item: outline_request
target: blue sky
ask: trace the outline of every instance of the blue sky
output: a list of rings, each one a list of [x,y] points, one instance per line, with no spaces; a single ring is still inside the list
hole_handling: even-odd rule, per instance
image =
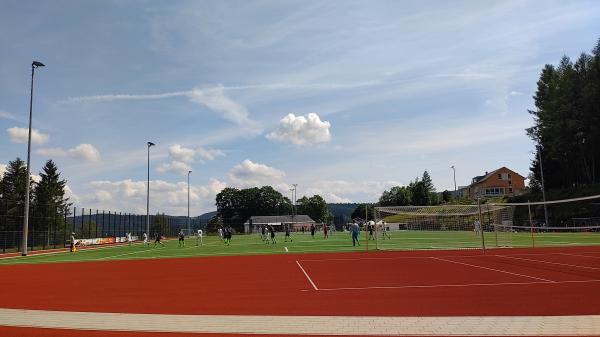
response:
[[[456,166],[457,184],[466,185],[473,176],[505,166],[527,176],[533,145],[523,130],[533,124],[527,110],[533,108],[532,97],[541,68],[547,63],[557,63],[563,54],[575,57],[593,47],[600,36],[600,2],[594,1],[129,1],[1,1],[0,16],[0,165],[25,155],[31,61],[38,60],[47,66],[36,71],[32,170],[38,173],[47,158],[55,160],[68,182],[72,198],[79,207],[145,212],[146,141],[157,143],[151,150],[151,211],[185,215],[187,204],[187,173],[190,169],[192,216],[214,209],[214,196],[225,186],[243,187],[269,184],[289,196],[291,184],[298,183],[298,196],[320,193],[328,202],[375,201],[385,188],[408,183],[428,169],[438,190],[453,189],[451,164]]]

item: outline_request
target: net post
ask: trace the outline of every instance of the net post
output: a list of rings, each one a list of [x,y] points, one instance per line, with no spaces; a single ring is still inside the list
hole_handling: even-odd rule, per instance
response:
[[[365,203],[365,229],[366,247],[366,251],[368,251],[368,243],[369,239],[368,234],[369,231],[368,226],[368,204]]]
[[[379,240],[379,234],[377,228],[378,228],[377,223],[377,209],[378,208],[374,207],[374,214],[375,238],[375,250],[379,250],[378,242]]]
[[[528,212],[529,220],[532,242],[532,248],[535,248],[535,240],[534,236],[532,219],[531,210],[531,205],[529,199],[528,201]]]
[[[482,222],[483,218],[482,219],[481,202],[480,197],[478,197],[478,207],[479,219],[481,235],[482,247],[483,252],[485,255],[486,249],[485,245],[484,232],[484,226]]]

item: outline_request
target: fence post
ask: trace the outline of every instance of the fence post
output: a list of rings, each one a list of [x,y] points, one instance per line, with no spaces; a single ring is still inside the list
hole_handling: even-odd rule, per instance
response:
[[[96,224],[95,237],[96,238],[98,238],[98,226],[99,228],[98,216],[99,212],[97,208],[96,210],[95,223]]]
[[[66,248],[66,240],[67,222],[67,217],[69,208],[67,207],[65,207],[63,211],[64,222],[63,225],[63,248]]]

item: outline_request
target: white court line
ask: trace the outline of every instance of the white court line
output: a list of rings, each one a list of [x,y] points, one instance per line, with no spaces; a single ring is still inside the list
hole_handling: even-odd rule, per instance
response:
[[[391,286],[379,286],[357,287],[322,288],[317,289],[320,291],[331,291],[354,290],[375,290],[380,289],[384,290],[420,288],[449,288],[472,287],[505,286],[512,286],[541,284],[552,285],[569,284],[573,283],[577,284],[584,283],[593,283],[600,282],[599,278],[594,280],[578,280],[562,281],[550,282],[542,281],[520,282],[511,282],[489,283],[477,283],[455,284],[444,284],[422,285]]]
[[[562,255],[566,255],[579,257],[583,257],[596,259],[600,259],[600,256],[596,256],[582,255],[578,254],[564,253],[559,253]]]
[[[296,260],[296,262],[299,267],[315,290],[319,290],[313,281],[304,269],[299,262],[299,261]]]
[[[534,279],[540,280],[548,282],[555,283],[555,281],[550,280],[538,277],[530,276],[528,275],[511,272],[504,270],[487,267],[480,266],[462,262],[454,261],[436,257],[429,257],[432,259],[448,262],[458,264],[464,265],[472,267],[484,269],[503,273]]]
[[[539,260],[530,259],[515,257],[516,256],[511,256],[495,255],[501,257],[526,261],[538,262],[543,263],[557,265],[573,267],[580,268],[598,270],[600,270],[600,268],[594,267],[585,266],[570,264],[564,263],[554,262]]]

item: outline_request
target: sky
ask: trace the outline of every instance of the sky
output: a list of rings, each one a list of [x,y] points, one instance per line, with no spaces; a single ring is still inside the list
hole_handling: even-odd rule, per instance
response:
[[[270,185],[291,198],[291,184],[297,184],[297,196],[320,194],[329,202],[373,202],[391,186],[405,185],[428,170],[438,191],[454,189],[452,165],[456,166],[456,184],[468,185],[472,177],[505,166],[527,177],[534,145],[524,131],[534,123],[527,110],[534,108],[533,96],[542,67],[549,63],[556,64],[564,54],[574,58],[592,49],[600,35],[600,1],[127,1],[64,1],[0,0],[0,174],[11,159],[26,158],[31,69],[34,59],[47,65],[35,71],[31,168],[37,174],[48,159],[54,160],[68,183],[69,197],[79,207],[146,213],[147,141],[157,144],[150,148],[150,212],[186,215],[189,170],[191,216],[215,210],[215,195],[224,188]]]

